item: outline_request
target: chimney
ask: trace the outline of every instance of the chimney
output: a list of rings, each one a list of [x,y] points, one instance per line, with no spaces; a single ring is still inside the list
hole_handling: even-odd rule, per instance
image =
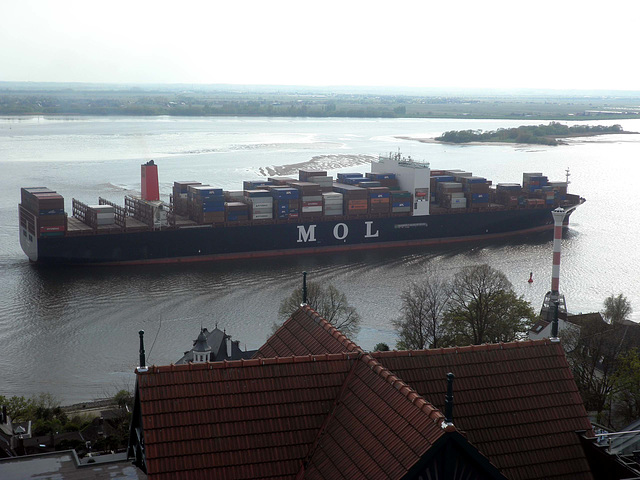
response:
[[[144,330],[140,330],[139,333],[140,342],[139,357],[139,362],[140,364],[137,369],[138,372],[144,372],[148,371],[148,367],[146,365],[145,355],[144,342]]]
[[[232,357],[232,344],[231,337],[226,335],[225,336],[225,346],[227,354],[226,354],[225,358],[227,359],[231,359]]]
[[[553,342],[559,342],[558,333],[559,311],[559,301],[555,301],[554,303],[555,309],[554,317],[552,323],[551,335],[550,340]]]
[[[453,373],[447,373],[447,393],[445,397],[445,418],[441,428],[445,428],[453,425],[453,381],[455,377]]]
[[[141,166],[141,195],[143,200],[155,201],[159,201],[159,186],[157,165],[151,160]]]
[[[6,405],[3,405],[2,408],[1,421],[0,423],[5,424],[9,423],[8,422],[7,413],[7,409]]]
[[[305,270],[303,273],[303,280],[302,299],[302,305],[307,305],[308,301],[307,300],[307,283],[306,281],[307,273]]]

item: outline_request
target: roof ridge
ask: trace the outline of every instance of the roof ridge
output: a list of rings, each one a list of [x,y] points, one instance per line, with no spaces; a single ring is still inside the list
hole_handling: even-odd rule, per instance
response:
[[[301,308],[311,319],[317,323],[336,339],[341,344],[350,351],[358,351],[364,353],[363,349],[351,340],[316,311],[308,305],[302,305]]]
[[[547,338],[533,340],[529,339],[510,342],[488,343],[478,345],[474,345],[447,347],[443,347],[431,349],[398,350],[384,351],[369,352],[374,358],[383,357],[402,357],[416,355],[440,355],[449,354],[454,352],[459,354],[462,353],[482,351],[488,351],[519,348],[526,348],[544,345],[556,346],[560,344],[557,342],[552,342]]]
[[[321,439],[327,430],[335,415],[336,411],[340,405],[351,380],[355,373],[358,363],[364,352],[360,351],[353,355],[354,360],[342,384],[338,393],[333,402],[331,409],[324,418],[323,423],[319,429],[313,442],[301,464],[300,468],[295,480],[302,479],[309,461],[313,456]]]
[[[445,418],[443,413],[431,403],[427,400],[389,369],[385,367],[369,353],[364,353],[358,358],[376,374],[388,383],[392,385],[397,391],[405,396],[407,400],[429,416],[436,424],[441,424]]]
[[[241,368],[262,365],[267,365],[324,361],[334,361],[355,358],[362,353],[356,351],[352,352],[328,353],[323,354],[279,357],[261,357],[252,359],[226,360],[204,363],[171,364],[169,365],[153,365],[148,367],[148,371],[140,371],[136,370],[136,374],[153,374],[170,372],[202,370],[212,370],[228,368]]]

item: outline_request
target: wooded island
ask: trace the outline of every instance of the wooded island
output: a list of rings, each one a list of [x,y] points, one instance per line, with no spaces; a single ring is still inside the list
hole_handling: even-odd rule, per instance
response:
[[[608,134],[633,133],[634,132],[624,132],[622,126],[618,124],[607,126],[575,125],[570,127],[558,122],[551,122],[547,125],[527,125],[514,128],[502,128],[492,131],[473,130],[447,131],[434,140],[447,143],[493,142],[500,142],[550,145],[554,146],[562,144],[561,138],[591,136],[595,135]]]

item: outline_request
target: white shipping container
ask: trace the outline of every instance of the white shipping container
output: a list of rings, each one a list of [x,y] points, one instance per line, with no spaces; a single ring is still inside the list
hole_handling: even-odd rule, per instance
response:
[[[252,215],[252,219],[258,220],[259,219],[269,219],[273,218],[272,213],[255,213],[255,211]]]
[[[253,208],[254,210],[259,209],[269,209],[273,208],[273,203],[271,202],[254,202],[253,204]]]
[[[437,184],[438,188],[445,189],[449,189],[462,188],[462,183],[456,182],[440,182]]]
[[[465,198],[463,192],[455,192],[450,194],[452,199],[459,198]]]
[[[311,176],[313,177],[309,177],[307,181],[321,185],[332,185],[333,183],[333,177],[329,176]]]
[[[266,213],[272,213],[274,209],[270,208],[253,208],[251,212],[261,214]]]
[[[313,206],[311,207],[302,207],[302,212],[305,213],[323,212],[323,207],[321,206]]]
[[[244,201],[244,191],[240,190],[238,191],[229,191],[227,192],[228,198],[234,201]]]
[[[110,225],[114,224],[114,218],[98,218],[97,221],[97,225]]]
[[[115,214],[113,213],[100,213],[100,212],[96,214],[97,219],[113,219],[115,218]]]
[[[323,198],[322,195],[319,195],[315,196],[303,196],[302,199],[303,202],[317,202],[322,201]]]
[[[115,209],[113,206],[109,205],[89,205],[88,207],[92,210],[93,210],[100,213],[115,213]]]
[[[273,197],[245,197],[245,200],[247,200],[252,203],[273,203]]]

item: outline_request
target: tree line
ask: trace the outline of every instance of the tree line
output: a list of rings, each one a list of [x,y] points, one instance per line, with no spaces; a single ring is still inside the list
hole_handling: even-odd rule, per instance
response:
[[[523,143],[559,146],[558,137],[582,136],[619,133],[623,131],[622,126],[618,124],[610,126],[596,125],[575,125],[570,127],[558,122],[551,122],[547,125],[527,126],[521,126],[514,128],[502,128],[490,131],[472,130],[448,131],[436,138],[437,141],[449,143],[492,142]]]
[[[434,272],[427,272],[421,281],[411,283],[401,294],[400,316],[392,322],[398,336],[397,349],[419,349],[512,341],[524,338],[535,318],[535,313],[528,302],[516,294],[511,283],[502,272],[485,264],[462,268],[450,281]],[[332,285],[324,285],[309,281],[307,304],[349,337],[355,337],[359,331],[361,318],[355,308],[349,304],[347,296]],[[302,288],[300,287],[281,303],[279,313],[281,323],[302,303]],[[280,325],[275,323],[274,330]]]

